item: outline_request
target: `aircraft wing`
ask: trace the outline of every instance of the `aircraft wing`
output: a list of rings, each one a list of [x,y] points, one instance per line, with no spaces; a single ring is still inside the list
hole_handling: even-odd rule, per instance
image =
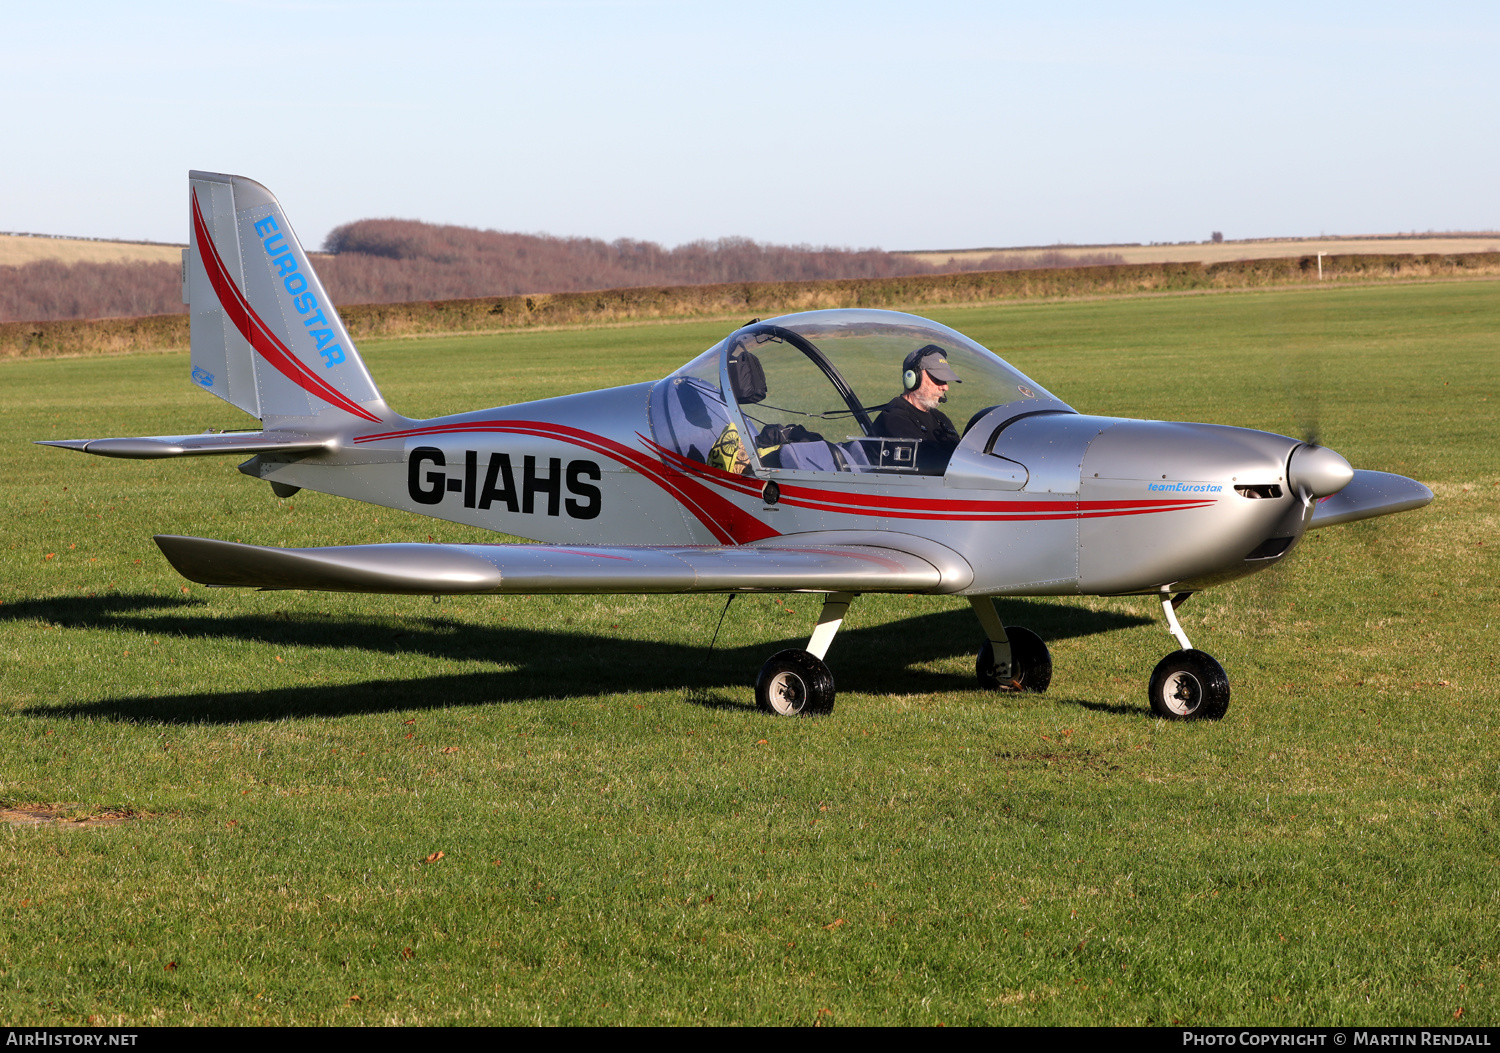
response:
[[[1337,493],[1318,502],[1308,528],[1315,529],[1422,507],[1433,499],[1432,491],[1419,482],[1395,474],[1365,470],[1355,470],[1353,480]]]
[[[291,549],[264,547],[191,537],[160,535],[154,540],[181,575],[203,585],[388,594],[609,594],[785,591],[844,592],[954,592],[972,582],[972,571],[949,550],[923,557],[897,548],[865,544],[821,544],[778,538],[779,543],[744,546],[582,546],[535,544],[438,544],[400,543]]]
[[[76,450],[102,456],[136,459],[152,459],[185,456],[236,454],[245,455],[272,452],[299,452],[325,448],[329,441],[328,437],[315,438],[295,431],[254,432],[205,433],[186,435],[40,441],[36,444]]]

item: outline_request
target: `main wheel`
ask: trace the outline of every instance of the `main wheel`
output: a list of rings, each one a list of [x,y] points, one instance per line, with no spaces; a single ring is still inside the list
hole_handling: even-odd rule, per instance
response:
[[[1222,667],[1210,654],[1194,649],[1174,652],[1163,659],[1154,670],[1147,690],[1151,707],[1156,715],[1168,720],[1219,719],[1224,716],[1230,701],[1230,684]]]
[[[1010,644],[1012,660],[1011,677],[1003,682],[996,672],[993,644],[987,640],[976,659],[976,673],[980,686],[987,690],[1045,692],[1050,684],[1052,673],[1052,661],[1046,643],[1036,634],[1027,628],[1007,626],[1005,632]]]
[[[756,681],[756,700],[760,709],[775,716],[797,716],[830,713],[834,707],[835,691],[833,679],[827,665],[805,650],[789,649],[775,653],[762,667]]]

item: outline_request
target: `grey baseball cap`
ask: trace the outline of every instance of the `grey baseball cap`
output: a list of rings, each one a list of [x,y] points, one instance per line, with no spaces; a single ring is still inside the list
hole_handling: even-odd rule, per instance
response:
[[[951,383],[963,383],[948,364],[946,352],[937,345],[929,344],[909,354],[903,362],[903,370],[918,370],[925,371],[935,380]]]

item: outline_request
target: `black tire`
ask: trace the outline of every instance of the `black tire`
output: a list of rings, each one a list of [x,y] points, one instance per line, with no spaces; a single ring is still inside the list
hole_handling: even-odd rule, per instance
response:
[[[1226,714],[1230,699],[1230,684],[1222,667],[1210,654],[1195,649],[1177,651],[1165,657],[1154,670],[1147,690],[1152,711],[1159,717],[1170,720],[1220,719]]]
[[[834,681],[828,668],[821,660],[804,650],[788,649],[775,654],[762,666],[755,685],[757,706],[763,711],[774,716],[793,716],[824,715],[832,712],[835,699]]]
[[[1003,682],[996,673],[993,646],[987,639],[978,655],[976,662],[976,675],[981,687],[991,690],[1043,693],[1049,688],[1052,675],[1052,661],[1046,644],[1037,634],[1023,627],[1005,626],[1005,632],[1010,644],[1012,656],[1012,678]]]

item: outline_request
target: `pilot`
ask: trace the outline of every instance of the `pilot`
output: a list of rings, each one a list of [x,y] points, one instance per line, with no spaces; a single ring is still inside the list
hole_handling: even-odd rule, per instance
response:
[[[929,344],[909,354],[903,361],[903,393],[890,401],[872,424],[874,436],[923,439],[923,447],[943,455],[951,454],[960,441],[959,432],[948,418],[935,407],[945,399],[949,384],[962,383],[947,362],[946,353],[938,345]]]

